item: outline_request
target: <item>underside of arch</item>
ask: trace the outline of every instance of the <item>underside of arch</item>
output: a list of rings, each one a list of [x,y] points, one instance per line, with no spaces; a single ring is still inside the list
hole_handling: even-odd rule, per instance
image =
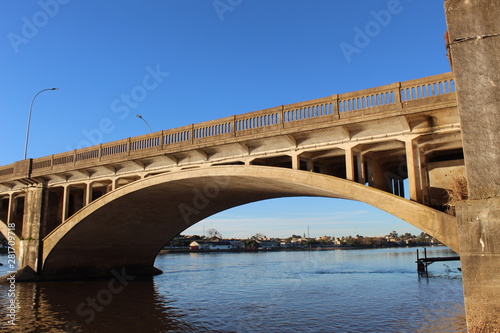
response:
[[[426,232],[458,252],[457,224],[454,217],[397,196],[347,180],[311,172],[264,166],[218,166],[158,175],[137,181],[113,191],[93,202],[78,212],[56,229],[43,240],[43,277],[49,279],[111,275],[113,270],[119,270],[126,266],[129,274],[152,274],[155,256],[167,242],[185,229],[209,216],[230,208],[257,201],[282,197],[305,196],[340,198],[361,201],[390,213]]]

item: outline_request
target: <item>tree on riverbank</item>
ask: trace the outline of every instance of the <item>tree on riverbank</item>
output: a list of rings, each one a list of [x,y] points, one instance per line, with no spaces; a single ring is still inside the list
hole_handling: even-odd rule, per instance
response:
[[[207,232],[207,235],[210,240],[222,239],[222,235],[219,231],[214,228],[209,228]]]

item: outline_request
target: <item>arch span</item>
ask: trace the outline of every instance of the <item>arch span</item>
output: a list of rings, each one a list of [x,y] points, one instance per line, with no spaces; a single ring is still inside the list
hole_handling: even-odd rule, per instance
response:
[[[458,252],[457,225],[454,217],[400,197],[347,180],[311,172],[273,167],[253,166],[217,166],[157,175],[131,183],[105,195],[82,209],[56,229],[43,240],[43,276],[47,278],[93,276],[109,275],[112,270],[127,267],[132,274],[152,274],[154,259],[166,242],[187,228],[209,216],[227,209],[251,202],[280,197],[309,196],[339,198],[362,201],[396,216],[428,233]]]

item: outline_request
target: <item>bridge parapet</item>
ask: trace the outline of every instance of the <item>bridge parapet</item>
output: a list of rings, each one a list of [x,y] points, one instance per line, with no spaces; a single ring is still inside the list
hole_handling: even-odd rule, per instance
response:
[[[90,167],[101,164],[117,162],[123,160],[153,156],[191,149],[195,149],[227,142],[231,139],[235,142],[261,136],[293,133],[298,129],[332,126],[331,120],[340,125],[354,121],[358,118],[375,117],[381,112],[386,116],[391,113],[409,114],[423,108],[439,107],[440,104],[456,104],[455,89],[452,73],[439,75],[373,88],[296,103],[238,115],[125,139],[49,156],[14,163],[0,168],[0,182],[6,182],[18,179],[42,176],[47,173],[60,172],[73,168]]]

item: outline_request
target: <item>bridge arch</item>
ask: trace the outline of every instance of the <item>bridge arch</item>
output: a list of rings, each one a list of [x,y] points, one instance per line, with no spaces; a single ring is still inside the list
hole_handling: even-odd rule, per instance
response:
[[[187,228],[209,216],[230,208],[257,201],[281,197],[308,196],[338,198],[361,201],[394,215],[428,233],[458,252],[457,225],[454,217],[400,197],[350,181],[318,173],[274,167],[254,166],[217,166],[156,175],[123,186],[99,198],[82,209],[44,238],[43,243],[43,276],[50,279],[54,278],[110,275],[111,270],[125,267],[133,274],[154,274],[153,263],[157,255],[166,242]]]

